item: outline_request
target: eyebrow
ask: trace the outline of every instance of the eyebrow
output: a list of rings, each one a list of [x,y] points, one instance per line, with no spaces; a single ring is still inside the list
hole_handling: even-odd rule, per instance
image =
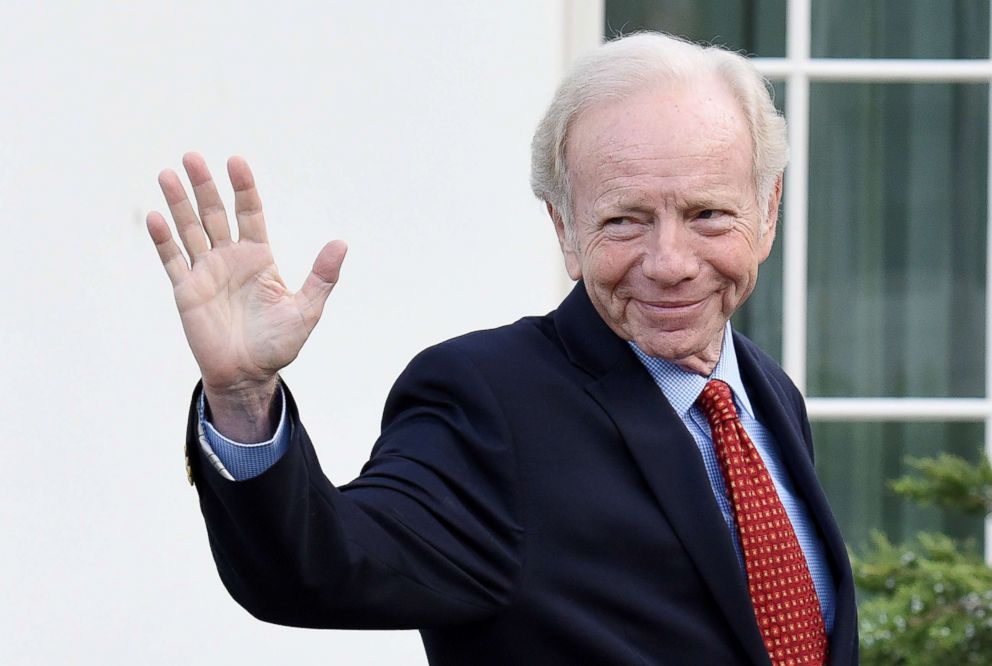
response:
[[[640,194],[621,193],[613,196],[608,195],[596,200],[593,205],[593,210],[599,213],[606,211],[629,212],[635,212],[647,214],[654,214],[655,206],[650,202],[651,197]],[[678,208],[685,210],[706,210],[710,209],[721,210],[739,207],[738,201],[728,192],[718,191],[708,194],[700,194],[699,196],[677,197],[675,202]]]
[[[593,210],[598,211],[602,211],[606,209],[613,210],[638,212],[645,213],[652,213],[655,207],[650,202],[650,197],[637,193],[622,193],[602,195],[593,202]]]
[[[720,201],[719,199],[711,197],[699,197],[701,198],[689,199],[684,200],[680,203],[685,204],[684,208],[691,210],[724,209],[728,207],[727,200]]]

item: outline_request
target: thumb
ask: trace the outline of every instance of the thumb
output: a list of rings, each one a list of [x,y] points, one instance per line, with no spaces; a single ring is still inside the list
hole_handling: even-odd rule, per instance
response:
[[[336,240],[328,243],[322,248],[314,262],[313,267],[299,292],[294,297],[308,324],[312,328],[320,317],[327,298],[336,284],[339,280],[341,266],[347,252],[347,244],[341,240]]]

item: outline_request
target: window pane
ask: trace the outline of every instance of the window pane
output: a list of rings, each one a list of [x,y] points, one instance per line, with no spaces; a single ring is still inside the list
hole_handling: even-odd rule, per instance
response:
[[[671,0],[663,1],[631,0],[606,0],[604,35],[608,38],[645,29],[665,31],[699,41],[718,44],[759,56],[782,57],[785,53],[785,0],[723,0],[719,2],[701,2],[697,0]]]
[[[985,278],[988,85],[840,84],[824,83],[811,85],[809,205],[808,388],[812,396],[886,396],[963,397],[984,395]]]
[[[758,284],[755,290],[739,311],[733,316],[733,327],[744,334],[780,363],[782,358],[783,310],[783,257],[784,235],[788,234],[787,224],[781,214],[784,207],[780,204],[780,216],[776,238],[770,255],[760,268]],[[785,82],[776,82],[773,87],[776,107],[784,112],[785,98]],[[789,196],[786,190],[784,197]]]
[[[984,522],[981,517],[965,516],[959,512],[921,506],[897,495],[889,489],[889,481],[913,471],[905,462],[906,456],[930,457],[946,451],[977,462],[983,446],[984,428],[983,423],[890,423],[860,422],[850,423],[813,423],[818,474],[847,543],[857,551],[863,550],[873,529],[880,529],[893,541],[909,541],[919,530],[942,532],[956,538],[972,538],[981,549]]]
[[[812,37],[811,52],[814,57],[880,58],[987,58],[989,53],[989,0],[832,0],[812,3]]]

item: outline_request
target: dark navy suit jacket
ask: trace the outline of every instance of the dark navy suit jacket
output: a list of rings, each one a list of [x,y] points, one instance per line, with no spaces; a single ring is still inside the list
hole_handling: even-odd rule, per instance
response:
[[[431,665],[698,665],[769,664],[749,601],[746,583],[694,441],[642,365],[596,313],[581,283],[554,313],[498,329],[469,334],[428,349],[415,358],[394,385],[385,406],[381,435],[358,479],[337,489],[325,477],[288,391],[292,446],[276,465],[255,479],[232,483],[215,474],[201,452],[191,456],[212,550],[224,585],[249,612],[266,621],[310,627],[420,629]],[[802,397],[781,369],[744,337],[734,336],[741,373],[757,413],[779,442],[782,456],[819,529],[838,589],[835,623],[830,642],[831,665],[857,664],[857,627],[852,575],[842,539],[814,473],[810,432]],[[190,412],[189,450],[196,451],[196,408]]]

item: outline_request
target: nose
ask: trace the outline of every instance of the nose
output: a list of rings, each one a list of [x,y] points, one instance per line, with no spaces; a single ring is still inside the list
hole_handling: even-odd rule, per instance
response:
[[[642,259],[642,270],[645,277],[663,286],[673,286],[697,276],[699,272],[699,260],[692,232],[682,224],[676,221],[661,221],[655,225],[651,233],[645,236],[646,245]]]

